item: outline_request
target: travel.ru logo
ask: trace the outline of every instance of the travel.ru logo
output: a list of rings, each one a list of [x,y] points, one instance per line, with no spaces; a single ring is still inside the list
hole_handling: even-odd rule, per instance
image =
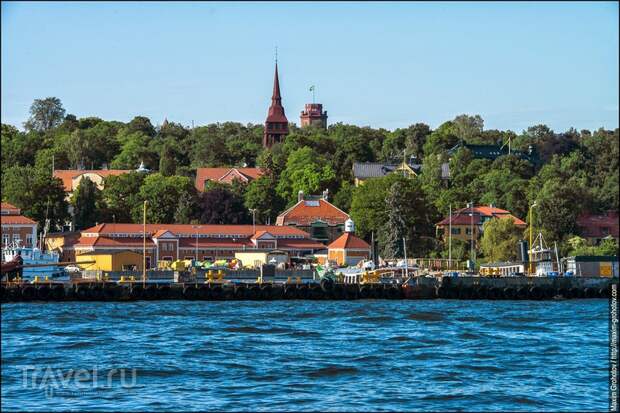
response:
[[[30,365],[21,367],[22,373],[22,388],[43,390],[48,398],[55,395],[72,396],[78,396],[83,393],[95,391],[101,391],[115,387],[121,387],[127,389],[135,387],[137,383],[137,370],[134,368],[130,369],[124,368],[102,369],[96,366],[90,369],[64,369],[48,366],[43,367]]]

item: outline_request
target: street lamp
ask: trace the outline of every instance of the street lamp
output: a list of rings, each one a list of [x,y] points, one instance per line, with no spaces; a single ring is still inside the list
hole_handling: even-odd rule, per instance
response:
[[[248,210],[252,213],[253,221],[253,232],[256,233],[255,222],[255,216],[257,209],[255,208],[251,209]]]
[[[195,260],[197,263],[198,259],[198,229],[202,228],[199,226],[194,225],[193,227],[195,230]]]
[[[538,204],[535,202],[530,206],[529,211],[530,230],[529,239],[529,273],[531,277],[532,271],[532,257],[533,247],[532,243],[533,237],[533,208]]]

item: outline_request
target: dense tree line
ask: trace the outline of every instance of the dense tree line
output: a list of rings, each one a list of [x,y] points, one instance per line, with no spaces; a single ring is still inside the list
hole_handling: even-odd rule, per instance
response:
[[[494,204],[527,221],[529,206],[536,202],[534,225],[550,240],[559,242],[564,253],[576,249],[575,237],[580,234],[575,222],[579,213],[618,210],[618,187],[619,132],[601,129],[594,131],[572,129],[558,134],[544,125],[535,125],[518,134],[512,131],[485,130],[481,116],[460,115],[434,129],[421,122],[392,131],[337,123],[327,129],[290,127],[290,133],[284,142],[266,151],[261,145],[263,126],[228,122],[190,128],[167,120],[156,126],[146,117],[138,116],[127,123],[103,120],[95,117],[79,118],[67,113],[57,98],[35,100],[23,131],[2,123],[2,198],[22,208],[25,214],[42,223],[49,219],[56,230],[70,217],[66,209],[72,204],[76,228],[87,227],[97,222],[141,222],[143,201],[149,201],[148,221],[162,223],[251,223],[254,209],[257,222],[273,222],[278,214],[296,201],[298,191],[317,195],[327,188],[333,203],[353,216],[359,234],[369,240],[373,234],[385,256],[402,256],[402,238],[406,239],[409,256],[446,255],[446,246],[435,237],[435,224],[450,210],[465,207],[467,203]],[[69,203],[65,201],[61,181],[52,177],[52,169],[136,169],[141,162],[154,172],[147,174],[136,172],[107,178],[102,192],[91,182],[84,180]],[[423,165],[420,175],[409,180],[396,173],[372,180],[357,188],[353,184],[352,166],[354,162],[401,161],[414,155]],[[248,184],[210,185],[200,194],[194,185],[196,167],[260,166],[266,174]],[[488,229],[488,240],[482,240],[480,253],[487,258],[509,259],[515,250],[492,237],[512,240],[522,234],[513,228],[497,224]],[[534,151],[538,162],[530,162],[513,153],[493,160],[479,159],[463,147],[451,156],[448,151],[458,143],[510,145],[514,153]],[[458,258],[467,258],[468,247],[455,242],[452,254]],[[441,165],[449,164],[450,179],[442,178]]]

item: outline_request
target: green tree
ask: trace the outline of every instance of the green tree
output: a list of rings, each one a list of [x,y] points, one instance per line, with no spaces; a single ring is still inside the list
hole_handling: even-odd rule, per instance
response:
[[[284,209],[286,202],[278,194],[275,189],[276,183],[272,175],[266,174],[256,179],[249,184],[245,193],[245,205],[248,210],[252,209],[256,209],[256,214],[257,222],[262,223],[270,222],[275,223],[276,218],[280,212]]]
[[[153,138],[156,134],[156,131],[149,118],[142,116],[135,116],[127,125],[127,134],[130,135],[137,132]]]
[[[38,222],[40,231],[43,227],[46,219],[50,219],[50,229],[59,231],[69,217],[68,210],[68,205],[65,199],[64,187],[61,180],[48,174],[37,173],[32,166],[12,166],[5,171],[2,182],[2,198],[20,208],[24,215]]]
[[[46,132],[59,125],[63,120],[65,115],[65,111],[60,100],[55,97],[50,97],[43,99],[35,99],[30,108],[30,118],[24,124],[25,129],[29,131]]]
[[[124,136],[120,153],[115,156],[111,165],[113,169],[136,169],[143,161],[147,168],[154,169],[159,165],[159,152],[151,147],[152,139],[147,135],[139,132]]]
[[[480,245],[482,251],[487,260],[492,262],[505,261],[514,261],[517,257],[517,246],[518,242],[522,237],[523,231],[516,226],[511,218],[500,218],[498,219],[491,219],[484,223],[483,228],[483,234],[481,238]]]
[[[354,189],[351,202],[350,215],[356,226],[356,231],[358,235],[364,238],[370,238],[372,232],[377,234],[379,229],[386,220],[385,201],[388,194],[388,190],[397,178],[394,173],[382,178],[371,179],[367,181],[362,185]]]
[[[200,194],[199,205],[200,216],[198,221],[203,224],[247,224],[252,222],[251,217],[243,202],[243,198],[237,194],[233,193],[229,188],[223,185],[214,186]]]
[[[166,177],[157,172],[146,176],[139,192],[139,197],[141,201],[147,201],[147,221],[151,223],[162,223],[169,224],[174,223],[180,199],[187,193],[194,197],[197,196],[193,181],[189,178],[185,177],[175,176]],[[141,222],[143,211],[143,203],[141,202],[132,208],[132,217],[135,222]]]
[[[171,144],[165,143],[160,156],[159,171],[162,175],[167,176],[171,176],[175,174],[176,169],[177,165],[175,157],[175,153],[172,148]]]
[[[388,189],[387,197],[385,201],[386,213],[386,222],[380,227],[379,236],[379,242],[381,254],[384,259],[400,258],[404,257],[404,244],[407,233],[407,224],[405,214],[408,212],[405,205],[402,201],[402,194],[404,187],[402,182],[397,181]]]
[[[121,223],[142,222],[141,217],[134,221],[132,215],[132,210],[142,205],[142,200],[140,196],[140,189],[146,176],[144,173],[134,171],[126,174],[116,175],[111,175],[105,178],[104,183],[104,188],[102,192],[102,196],[109,214],[113,221]]]
[[[315,153],[310,147],[304,147],[292,152],[287,161],[286,166],[280,177],[280,181],[277,186],[277,191],[279,195],[290,203],[296,202],[298,191],[302,191],[306,194],[316,194],[333,185],[335,181],[335,173],[332,168],[328,165],[324,158]]]
[[[346,181],[342,181],[341,186],[335,196],[334,195],[333,204],[343,211],[349,211],[351,207],[352,198],[353,196],[353,192],[355,188],[350,182]]]
[[[471,116],[463,114],[458,116],[452,121],[455,129],[456,135],[461,139],[467,142],[471,142],[473,138],[477,137],[482,135],[484,123],[482,118],[478,115]]]
[[[76,229],[84,229],[95,225],[99,218],[100,214],[101,191],[97,187],[88,177],[84,177],[79,184],[72,196],[71,201],[73,208],[74,220]]]

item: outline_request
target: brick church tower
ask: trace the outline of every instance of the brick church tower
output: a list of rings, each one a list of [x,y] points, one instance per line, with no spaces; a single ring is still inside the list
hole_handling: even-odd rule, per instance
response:
[[[276,143],[282,142],[288,133],[288,121],[286,117],[284,109],[281,102],[277,62],[276,61],[272,100],[265,123],[263,142],[263,146],[269,148]]]

